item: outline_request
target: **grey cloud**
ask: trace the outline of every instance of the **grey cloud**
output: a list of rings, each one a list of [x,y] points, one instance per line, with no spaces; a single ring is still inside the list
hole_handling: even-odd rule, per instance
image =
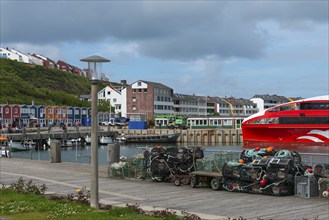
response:
[[[267,44],[268,37],[265,30],[259,30],[257,24],[262,21],[270,19],[278,22],[285,27],[300,27],[306,22],[327,22],[328,16],[328,2],[301,2],[295,1],[281,2],[242,2],[200,1],[190,2],[184,1],[178,2],[150,1],[48,1],[1,1],[1,44],[20,42],[33,44],[51,44],[63,42],[87,42],[104,41],[111,38],[121,41],[136,42],[139,46],[139,52],[144,55],[164,59],[193,60],[209,56],[214,56],[220,58],[236,57],[255,58],[262,56]]]

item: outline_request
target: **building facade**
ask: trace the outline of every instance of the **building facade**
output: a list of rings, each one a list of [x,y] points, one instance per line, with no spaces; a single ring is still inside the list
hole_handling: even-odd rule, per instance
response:
[[[271,107],[273,107],[279,104],[281,104],[289,102],[288,98],[287,98],[283,96],[273,95],[266,94],[264,95],[257,95],[253,96],[250,100],[256,104],[259,111],[262,111]]]
[[[191,116],[207,116],[211,114],[213,108],[211,106],[211,100],[206,96],[202,96],[190,95],[175,93],[173,97],[174,107],[174,113],[178,115]]]
[[[111,86],[107,86],[98,92],[98,100],[101,101],[106,101],[109,103],[110,107],[110,112],[114,112],[116,115],[121,114],[121,110],[122,98],[121,92],[117,91],[116,89]]]
[[[146,121],[154,118],[155,115],[168,114],[174,114],[173,89],[164,85],[160,83],[153,82],[141,80],[139,80],[124,89],[123,93],[126,97],[125,104],[126,104],[124,108],[126,112],[124,117],[128,117],[133,121]]]

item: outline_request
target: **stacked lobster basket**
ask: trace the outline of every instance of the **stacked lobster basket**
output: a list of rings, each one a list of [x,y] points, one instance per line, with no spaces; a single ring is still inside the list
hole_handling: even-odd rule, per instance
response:
[[[178,148],[165,148],[158,146],[149,151],[144,152],[145,164],[146,171],[151,174],[152,181],[170,181],[177,186],[181,185],[181,183],[185,184],[189,184],[190,178],[190,173],[196,170],[196,160],[204,158],[203,150],[199,147],[187,148],[188,147]]]
[[[221,151],[217,152],[211,157],[206,158],[201,147],[164,148],[166,147],[157,146],[133,158],[128,159],[112,165],[109,170],[111,176],[130,178],[150,179],[156,182],[171,182],[176,186],[189,184],[194,188],[204,183],[216,191],[221,189],[233,192],[243,192],[269,195],[282,196],[302,194],[308,197],[320,194],[320,196],[329,198],[329,164],[318,164],[314,168],[303,163],[300,154],[294,151],[284,150],[276,150],[272,147],[264,148],[259,148],[244,150],[240,153],[225,151]],[[310,182],[311,179],[313,183],[313,192],[309,189],[305,194],[305,189],[300,188],[305,186],[305,181]]]
[[[239,162],[230,162],[225,164],[222,171],[223,177],[223,188],[228,191],[246,192],[251,193],[274,195],[294,195],[294,186],[295,176],[299,175],[303,175],[308,166],[302,164],[300,155],[296,152],[292,151],[284,150],[275,151],[271,146],[267,148],[259,148],[241,151]]]

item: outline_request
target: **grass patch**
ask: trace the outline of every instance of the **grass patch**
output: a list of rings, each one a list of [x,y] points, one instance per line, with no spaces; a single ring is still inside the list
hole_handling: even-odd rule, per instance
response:
[[[176,212],[168,209],[162,210],[154,210],[147,214],[138,204],[132,205],[126,205],[126,208],[114,208],[111,206],[102,206],[101,210],[95,209],[90,207],[90,191],[85,187],[76,190],[76,193],[72,193],[65,196],[51,195],[47,197],[43,195],[47,189],[46,185],[43,184],[39,186],[35,184],[32,180],[25,181],[21,176],[17,182],[11,183],[8,187],[4,184],[1,184],[0,193],[0,217],[5,217],[11,220],[24,220],[45,219],[82,220],[95,219],[100,220],[104,219],[137,220],[176,220],[180,219],[189,220],[200,220],[200,217],[194,214],[182,211],[183,218],[179,218],[176,214]]]
[[[66,200],[47,200],[43,195],[24,194],[18,193],[8,189],[2,190],[0,192],[0,216],[8,218],[12,220],[53,219],[60,219],[81,220],[95,219],[100,220],[104,219],[139,220],[145,219],[148,220],[157,220],[161,219],[170,220],[175,220],[180,219],[176,216],[158,217],[139,214],[132,208],[113,208],[109,210],[102,211],[91,208],[89,205]]]

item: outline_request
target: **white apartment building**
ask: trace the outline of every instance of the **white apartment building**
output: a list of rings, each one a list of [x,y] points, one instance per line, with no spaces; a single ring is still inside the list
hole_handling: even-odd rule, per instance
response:
[[[20,62],[20,58],[18,54],[13,52],[7,48],[6,49],[4,48],[0,48],[0,58],[10,59],[11,60],[15,60]]]
[[[98,92],[98,100],[101,100],[108,101],[110,105],[110,107],[114,109],[115,114],[120,114],[118,113],[122,112],[121,105],[122,107],[122,97],[121,93],[117,91],[117,90],[110,86],[107,86]]]
[[[19,56],[19,62],[27,63],[31,63],[30,59],[28,55],[16,50],[12,49],[9,51],[11,51]]]

